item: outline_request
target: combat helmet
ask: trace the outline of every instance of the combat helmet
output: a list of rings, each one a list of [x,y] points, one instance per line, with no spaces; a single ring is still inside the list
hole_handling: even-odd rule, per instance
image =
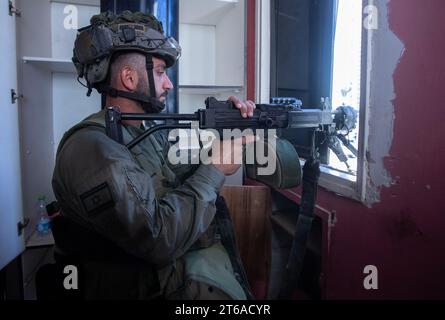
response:
[[[173,66],[181,54],[181,48],[175,39],[164,35],[162,24],[153,15],[137,12],[125,11],[118,15],[108,11],[92,17],[89,26],[79,29],[74,46],[72,60],[76,68],[79,79],[84,77],[88,91],[88,97],[94,87],[100,93],[104,93],[114,96],[118,96],[138,101],[147,107],[147,112],[159,112],[164,108],[164,104],[157,100],[153,75],[153,67],[152,56],[162,58],[165,62],[167,67]],[[133,92],[122,91],[111,87],[109,83],[108,74],[113,55],[123,52],[140,52],[146,56],[146,66],[150,91],[149,95]]]

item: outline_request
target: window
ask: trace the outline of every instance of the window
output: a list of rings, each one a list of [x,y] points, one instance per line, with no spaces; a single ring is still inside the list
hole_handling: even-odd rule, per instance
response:
[[[323,108],[322,101],[328,101],[334,111],[341,106],[350,106],[357,116],[356,128],[341,132],[343,137],[350,143],[349,148],[340,142],[347,161],[342,162],[330,147],[325,133],[317,135],[322,171],[320,185],[335,192],[358,200],[362,200],[363,186],[365,129],[364,125],[365,107],[367,88],[366,78],[368,61],[369,41],[372,30],[364,30],[363,25],[369,0],[278,0],[270,2],[270,6],[261,4],[257,10],[258,27],[257,40],[258,59],[257,64],[264,65],[264,61],[269,57],[270,65],[270,77],[268,82],[263,75],[267,74],[257,68],[257,72],[261,75],[261,82],[257,86],[257,101],[264,103],[272,96],[298,97],[303,103],[303,108]],[[302,158],[307,158],[310,147],[312,131],[303,129],[285,129],[280,135],[293,143]],[[270,47],[264,46],[270,39]],[[264,94],[269,87],[269,95]],[[268,22],[267,13],[271,18]]]
[[[338,0],[335,29],[334,40],[333,74],[332,81],[332,106],[351,106],[359,115],[361,99],[361,43],[362,5],[362,1],[352,0]],[[329,166],[335,169],[349,173],[355,180],[357,173],[357,156],[347,148],[343,147],[344,152],[348,159],[346,163],[340,161],[333,151],[329,149]],[[358,149],[358,145],[359,125],[344,137],[349,140],[353,148]]]

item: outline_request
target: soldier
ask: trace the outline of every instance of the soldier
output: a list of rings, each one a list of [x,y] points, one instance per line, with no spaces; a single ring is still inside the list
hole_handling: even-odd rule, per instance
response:
[[[234,266],[233,261],[221,243],[218,226],[215,220],[217,195],[227,175],[233,174],[240,166],[232,164],[190,165],[170,165],[167,155],[170,144],[165,131],[158,131],[130,150],[108,137],[105,131],[105,110],[90,116],[69,130],[64,136],[58,148],[52,185],[61,209],[60,220],[55,224],[54,233],[59,257],[69,257],[81,266],[80,278],[85,298],[117,298],[146,299],[157,297],[172,299],[245,299],[251,297],[247,283],[237,271],[243,266]],[[75,42],[73,60],[80,78],[85,78],[90,95],[92,88],[106,95],[106,106],[118,106],[123,113],[157,113],[163,109],[167,93],[173,86],[165,71],[179,59],[181,51],[179,44],[173,39],[164,36],[161,24],[153,15],[126,11],[119,15],[104,13],[92,17],[90,26],[80,29]],[[127,143],[144,131],[142,121],[125,121],[123,125],[123,140]],[[234,97],[229,97],[240,109],[243,118],[251,116],[255,105],[250,101],[243,102]]]

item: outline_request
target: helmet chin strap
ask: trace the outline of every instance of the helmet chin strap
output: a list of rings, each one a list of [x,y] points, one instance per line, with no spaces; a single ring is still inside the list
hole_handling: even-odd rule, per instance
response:
[[[101,85],[97,88],[100,93],[105,93],[113,97],[120,97],[136,101],[140,103],[143,109],[146,113],[159,113],[165,108],[165,104],[158,99],[157,98],[153,73],[153,64],[152,57],[149,53],[146,56],[146,69],[148,77],[149,89],[149,96],[141,93],[124,91],[113,88],[108,85]]]
[[[150,93],[150,97],[152,97],[152,101],[148,103],[144,102],[142,102],[142,106],[145,112],[148,113],[158,113],[162,111],[165,107],[165,104],[160,101],[157,97],[153,72],[154,65],[153,64],[152,55],[150,54],[146,54],[146,68]]]

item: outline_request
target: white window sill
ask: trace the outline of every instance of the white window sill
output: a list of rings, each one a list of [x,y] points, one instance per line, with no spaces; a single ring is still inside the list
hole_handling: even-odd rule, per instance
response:
[[[361,201],[361,197],[358,190],[357,177],[353,175],[342,172],[329,167],[325,165],[320,165],[320,171],[319,186],[338,195],[353,199],[357,201]],[[303,167],[305,162],[304,160],[300,160],[301,167]]]

